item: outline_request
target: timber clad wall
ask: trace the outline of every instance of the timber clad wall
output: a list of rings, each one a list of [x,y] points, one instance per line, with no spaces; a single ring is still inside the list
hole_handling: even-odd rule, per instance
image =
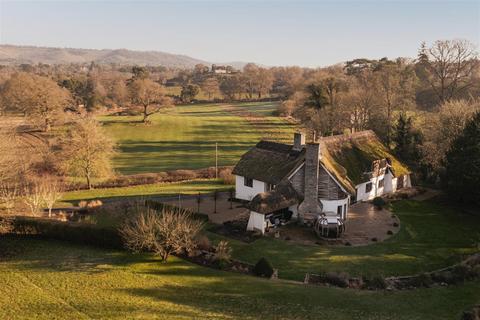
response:
[[[322,166],[321,165],[320,169],[318,181],[319,186],[318,187],[318,196],[320,199],[335,200],[343,199],[347,197],[347,196]]]

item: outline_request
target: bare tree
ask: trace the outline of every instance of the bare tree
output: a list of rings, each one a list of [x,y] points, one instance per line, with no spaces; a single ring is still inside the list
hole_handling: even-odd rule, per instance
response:
[[[432,46],[428,48],[423,43],[420,49],[418,61],[420,67],[419,77],[430,85],[441,103],[445,102],[457,96],[457,94],[466,89],[472,85],[472,74],[478,63],[478,54],[473,44],[465,40],[438,40]]]
[[[48,216],[51,217],[53,208],[56,202],[58,202],[62,197],[62,186],[58,180],[53,178],[46,178],[42,180],[42,191],[41,195],[42,199],[42,203],[45,205],[48,210]]]
[[[200,221],[193,219],[190,213],[184,210],[165,210],[158,212],[152,209],[144,207],[139,207],[137,216],[133,219],[127,222],[121,227],[120,231],[127,248],[134,251],[140,251],[144,250],[151,251],[160,256],[165,263],[171,253],[178,253],[189,252],[196,247],[195,239],[201,230],[203,225]]]
[[[148,123],[148,117],[156,113],[159,113],[164,107],[171,106],[172,102],[170,98],[166,96],[164,89],[161,85],[149,79],[137,79],[130,83],[129,86],[131,101],[134,106],[141,106],[143,110],[143,123]]]
[[[201,85],[202,90],[208,95],[208,99],[211,100],[212,96],[219,93],[220,89],[218,80],[214,77],[209,77],[204,80]]]
[[[20,194],[18,184],[14,181],[2,181],[4,182],[0,182],[0,206],[4,209],[5,209],[7,213],[12,213],[12,211],[15,207],[17,198]]]
[[[404,111],[411,108],[415,103],[415,89],[414,89],[416,78],[414,71],[408,66],[401,63],[390,63],[381,66],[380,70],[376,71],[375,73],[378,78],[377,84],[379,97],[381,101],[382,108],[384,112],[385,128],[386,130],[384,139],[389,147],[392,134],[391,130],[393,125],[393,115],[395,111]]]
[[[23,200],[30,210],[31,216],[35,216],[39,215],[42,207],[43,201],[44,184],[38,178],[24,188],[24,193]]]
[[[68,131],[60,145],[59,157],[62,159],[62,164],[65,170],[71,174],[85,178],[88,188],[92,189],[92,178],[96,177],[100,178],[109,176],[112,172],[111,163],[111,159],[114,154],[114,143],[103,131],[100,124],[92,118],[88,117],[79,119]]]
[[[429,165],[434,170],[439,170],[442,166],[442,162],[453,141],[462,133],[468,121],[473,118],[474,114],[480,111],[480,101],[452,100],[441,105],[438,112],[428,117],[422,126],[422,130],[425,140],[422,147],[422,152],[423,162]]]

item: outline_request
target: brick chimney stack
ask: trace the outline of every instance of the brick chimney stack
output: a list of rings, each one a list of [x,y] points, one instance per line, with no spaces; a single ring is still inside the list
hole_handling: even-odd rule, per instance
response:
[[[297,132],[295,133],[294,134],[294,142],[292,150],[297,151],[301,151],[305,145],[305,136],[303,133]]]
[[[306,144],[305,167],[305,183],[304,200],[299,206],[298,211],[300,220],[303,222],[312,222],[315,217],[322,212],[322,205],[318,198],[318,186],[319,166],[319,162],[321,155],[320,144],[317,142]]]

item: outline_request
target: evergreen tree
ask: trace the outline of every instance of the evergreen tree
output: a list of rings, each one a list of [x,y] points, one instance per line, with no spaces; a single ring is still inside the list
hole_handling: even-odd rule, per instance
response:
[[[322,85],[320,84],[311,84],[307,86],[306,90],[308,94],[307,101],[306,99],[305,104],[307,107],[311,107],[315,109],[319,110],[323,109],[327,104],[328,106],[328,101],[326,93]]]
[[[455,139],[446,155],[445,162],[445,173],[442,178],[442,183],[446,192],[458,201],[469,204],[480,204],[480,113],[479,111],[466,126],[463,132]]]
[[[395,145],[394,151],[398,157],[411,166],[415,167],[418,162],[420,158],[420,149],[419,147],[422,143],[422,137],[419,131],[415,130],[412,123],[412,118],[407,116],[403,113],[401,113],[397,122],[393,138]]]

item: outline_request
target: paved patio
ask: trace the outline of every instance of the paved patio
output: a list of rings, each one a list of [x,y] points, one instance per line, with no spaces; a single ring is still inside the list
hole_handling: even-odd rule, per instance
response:
[[[221,224],[227,221],[237,220],[243,218],[248,220],[249,213],[248,209],[244,208],[240,203],[236,202],[231,203],[228,200],[228,193],[220,193],[220,197],[217,200],[217,209],[214,213],[214,201],[211,195],[202,196],[202,200],[200,204],[200,212],[208,215],[210,221],[217,224]],[[196,213],[198,209],[197,199],[196,196],[185,196],[178,199],[169,198],[161,201],[169,204],[186,208]]]
[[[301,227],[294,223],[291,223],[274,230],[266,235],[273,236],[277,230],[280,232],[280,238],[304,245],[324,244],[337,245],[344,245],[348,243],[353,246],[358,246],[372,244],[376,242],[380,242],[390,237],[399,231],[400,227],[394,227],[394,223],[400,224],[398,217],[392,217],[392,213],[387,210],[376,210],[371,203],[356,203],[350,207],[345,233],[341,235],[338,239],[324,240],[318,238],[311,227]],[[393,232],[390,236],[388,233],[389,230]]]

